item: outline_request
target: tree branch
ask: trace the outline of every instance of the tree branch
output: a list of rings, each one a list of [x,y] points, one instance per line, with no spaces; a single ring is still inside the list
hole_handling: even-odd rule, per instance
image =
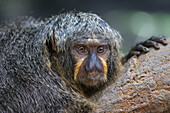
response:
[[[104,91],[100,92],[91,98],[92,101],[98,104],[97,108],[96,108],[98,112],[170,112],[170,37],[168,40],[169,45],[165,46],[160,45],[160,50],[155,50],[151,48],[149,53],[142,55],[139,57],[134,57],[129,60],[125,65],[124,71],[114,84],[111,85],[107,88]]]

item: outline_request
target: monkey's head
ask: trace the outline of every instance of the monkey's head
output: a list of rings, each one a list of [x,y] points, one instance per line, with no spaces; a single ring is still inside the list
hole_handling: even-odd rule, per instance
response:
[[[116,75],[120,72],[120,61],[119,50],[121,39],[121,37],[117,31],[112,28],[103,20],[98,16],[96,14],[79,12],[67,12],[69,13],[64,13],[52,18],[46,25],[45,30],[51,31],[47,34],[47,45],[51,62],[56,72],[69,82],[74,83],[88,87],[94,87],[104,83],[110,79],[114,79]]]

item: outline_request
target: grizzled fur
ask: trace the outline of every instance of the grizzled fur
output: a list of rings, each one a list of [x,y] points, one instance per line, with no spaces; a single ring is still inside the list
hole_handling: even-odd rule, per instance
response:
[[[81,90],[78,94],[73,80],[74,67],[75,63],[70,54],[70,46],[74,41],[76,39],[89,34],[94,34],[97,36],[102,36],[108,40],[109,40],[111,47],[111,51],[110,58],[107,63],[110,64],[109,71],[109,75],[115,75],[119,70],[120,65],[119,50],[119,45],[121,38],[118,32],[113,29],[105,22],[101,18],[96,15],[91,13],[75,12],[68,12],[49,18],[45,21],[37,20],[30,18],[23,18],[9,22],[5,25],[1,25],[0,30],[0,112],[45,112],[43,113],[52,112],[93,112],[93,104],[89,103],[81,94]],[[57,50],[56,57],[55,61],[51,60],[52,53],[50,51],[49,44],[49,40],[55,30],[55,34]]]

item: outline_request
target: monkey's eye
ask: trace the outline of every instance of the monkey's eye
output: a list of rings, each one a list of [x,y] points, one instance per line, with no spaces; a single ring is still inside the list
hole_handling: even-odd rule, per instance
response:
[[[83,53],[85,51],[85,47],[81,46],[78,48],[79,52]]]
[[[81,46],[76,47],[77,52],[81,54],[86,54],[87,52],[87,48],[86,47],[81,45]]]
[[[99,48],[98,46],[97,53],[104,53],[105,51],[105,47],[104,46],[100,46]]]

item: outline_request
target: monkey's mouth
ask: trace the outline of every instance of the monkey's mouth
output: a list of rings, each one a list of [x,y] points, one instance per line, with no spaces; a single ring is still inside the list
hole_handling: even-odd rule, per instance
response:
[[[79,82],[84,85],[87,86],[97,86],[99,84],[104,83],[102,82],[106,81],[103,73],[97,73],[93,72],[91,73],[87,73],[87,75],[79,76]]]

